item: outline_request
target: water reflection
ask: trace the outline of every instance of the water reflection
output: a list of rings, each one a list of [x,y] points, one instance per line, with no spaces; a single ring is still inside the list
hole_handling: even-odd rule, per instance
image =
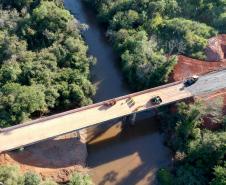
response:
[[[163,137],[159,132],[158,123],[159,123],[157,119],[146,119],[141,121],[140,121],[134,126],[122,126],[122,123],[119,123],[111,127],[105,132],[95,139],[91,141],[89,147],[89,151],[90,155],[88,159],[88,163],[91,169],[91,172],[95,182],[100,185],[109,184],[125,185],[146,184],[155,184],[155,180],[154,175],[156,171],[159,167],[166,166],[170,164],[170,153],[168,149],[163,145]]]

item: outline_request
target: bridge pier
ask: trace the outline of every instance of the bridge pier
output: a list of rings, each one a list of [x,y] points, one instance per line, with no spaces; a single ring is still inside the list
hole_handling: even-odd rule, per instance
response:
[[[122,122],[125,124],[135,125],[137,113],[134,113],[131,115],[124,116]]]
[[[130,123],[131,125],[135,125],[136,119],[136,115],[138,114],[134,113],[133,112],[132,117]]]
[[[80,140],[81,137],[80,132],[81,131],[76,131],[76,136],[77,140]]]
[[[86,129],[81,129],[83,130],[76,131],[76,136],[78,141],[79,140],[82,142],[86,142],[87,133],[85,132],[87,132]]]

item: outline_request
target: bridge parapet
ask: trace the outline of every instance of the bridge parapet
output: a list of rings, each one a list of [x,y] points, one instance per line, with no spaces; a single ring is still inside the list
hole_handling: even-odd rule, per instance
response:
[[[5,151],[14,149],[28,145],[61,135],[95,125],[116,118],[121,117],[145,110],[154,108],[171,103],[195,96],[216,91],[220,89],[226,88],[226,69],[219,70],[221,71],[212,72],[200,77],[198,81],[194,85],[185,88],[183,83],[181,81],[168,84],[158,87],[116,98],[116,104],[112,106],[106,106],[106,101],[80,108],[43,118],[42,118],[16,126],[2,129],[0,133],[0,151]],[[150,99],[155,96],[160,96],[163,102],[158,105],[153,105],[150,101]],[[132,98],[135,103],[131,106],[127,100]]]

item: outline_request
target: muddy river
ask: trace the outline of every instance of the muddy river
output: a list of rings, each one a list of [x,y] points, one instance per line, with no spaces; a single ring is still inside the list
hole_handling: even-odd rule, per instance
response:
[[[88,146],[88,154],[87,165],[90,169],[90,173],[96,185],[133,185],[137,184],[141,185],[156,184],[155,175],[158,168],[172,164],[170,152],[163,144],[163,137],[159,130],[159,122],[153,118],[149,118],[152,113],[148,112],[137,114],[137,120],[134,126],[122,124],[121,119],[111,121],[111,125],[106,131],[89,141]],[[79,21],[88,25],[89,29],[83,32],[84,39],[89,47],[89,54],[90,54],[97,58],[97,63],[92,69],[91,73],[93,82],[97,85],[97,92],[93,100],[97,102],[126,94],[131,92],[124,80],[118,65],[120,61],[117,55],[113,50],[105,35],[105,29],[98,23],[93,11],[82,3],[82,0],[64,0],[65,7],[72,12]]]

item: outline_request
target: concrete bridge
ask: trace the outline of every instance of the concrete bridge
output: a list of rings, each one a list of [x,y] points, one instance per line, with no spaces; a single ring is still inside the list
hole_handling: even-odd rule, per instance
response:
[[[11,150],[36,143],[41,141],[88,127],[116,118],[121,117],[145,110],[151,109],[178,101],[195,96],[201,95],[225,88],[226,88],[226,69],[209,73],[201,76],[197,82],[189,87],[184,87],[183,82],[176,82],[150,89],[139,92],[116,98],[116,104],[112,106],[107,106],[106,103],[112,100],[106,101],[76,109],[51,116],[42,118],[16,126],[2,129],[0,133],[0,152]],[[158,105],[151,104],[150,99],[155,96],[160,96],[162,100],[162,103]]]

